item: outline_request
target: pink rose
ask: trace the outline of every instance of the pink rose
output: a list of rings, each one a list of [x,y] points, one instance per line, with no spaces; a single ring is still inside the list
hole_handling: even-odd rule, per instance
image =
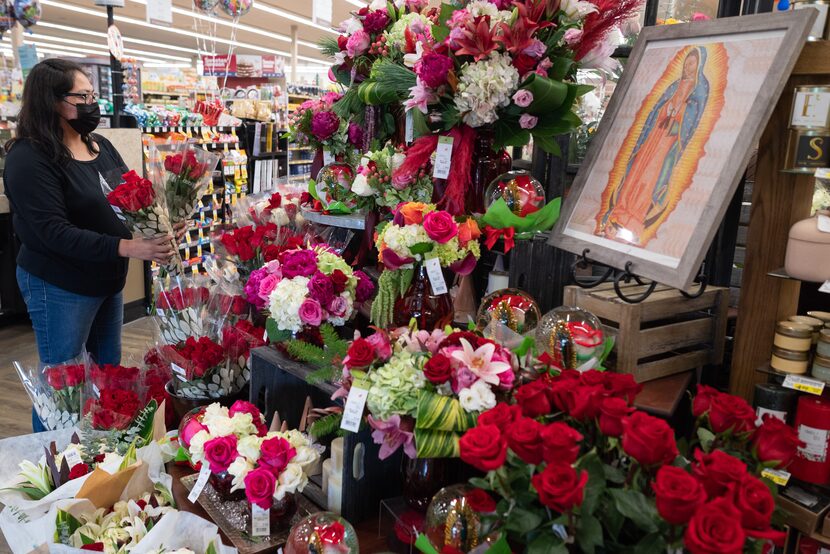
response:
[[[276,478],[272,472],[262,466],[247,473],[244,479],[246,497],[251,504],[255,504],[265,510],[269,510],[273,503],[273,496],[276,486]]]
[[[568,46],[572,47],[576,45],[580,42],[582,37],[583,31],[580,29],[571,28],[566,31],[564,35],[564,40]]]
[[[544,42],[537,39],[533,39],[533,40],[528,46],[524,48],[523,53],[533,58],[537,59],[543,57],[547,50],[547,47]]]
[[[368,33],[361,29],[357,31],[348,38],[346,48],[347,55],[352,58],[361,55],[367,51],[370,45],[370,38]]]
[[[273,437],[262,442],[260,450],[261,454],[259,461],[260,466],[266,468],[277,478],[284,471],[288,464],[296,456],[296,451],[291,445],[289,441],[281,437]]]
[[[366,339],[373,347],[377,357],[383,360],[389,359],[392,354],[391,344],[388,337],[385,333],[377,332]]]
[[[218,474],[226,471],[230,464],[235,460],[238,455],[237,448],[237,439],[235,435],[229,435],[227,436],[215,438],[204,443],[204,455],[207,462],[209,463],[211,472]]]
[[[452,391],[457,394],[462,390],[471,387],[479,378],[466,367],[462,366],[455,371],[451,381]]]
[[[424,230],[430,239],[434,240],[440,244],[445,244],[458,234],[458,227],[452,216],[446,211],[437,210],[428,213],[425,217],[423,223]]]
[[[316,299],[308,298],[300,305],[299,314],[302,323],[316,327],[320,325],[322,321],[322,308],[320,304]]]
[[[498,374],[499,380],[499,387],[504,390],[512,390],[515,378],[515,375],[512,370],[508,370]]]
[[[524,89],[519,89],[512,97],[513,101],[515,102],[517,106],[524,108],[530,106],[534,99],[534,97],[531,91]]]
[[[282,277],[275,274],[269,274],[259,282],[258,296],[264,300],[268,300],[270,295],[273,291],[277,285],[282,279]]]
[[[521,114],[519,121],[520,127],[523,129],[532,129],[536,126],[538,121],[538,117],[527,114]]]
[[[185,447],[189,447],[192,437],[202,430],[207,431],[207,428],[198,421],[196,417],[191,417],[181,431],[179,438],[179,440]]]
[[[259,409],[252,403],[242,400],[237,400],[229,409],[229,416],[232,417],[236,414],[250,414],[252,417],[252,421],[257,430],[257,434],[260,436],[264,436],[268,430],[263,417]]]
[[[339,318],[345,318],[347,314],[349,308],[348,301],[342,296],[336,296],[331,302],[328,307],[328,311],[330,312],[332,317]]]
[[[405,0],[405,5],[407,9],[411,12],[419,12],[423,9],[428,6],[429,2],[428,0]]]

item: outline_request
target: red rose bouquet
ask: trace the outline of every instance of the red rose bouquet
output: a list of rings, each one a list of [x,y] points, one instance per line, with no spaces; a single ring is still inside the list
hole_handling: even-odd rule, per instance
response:
[[[129,428],[142,410],[147,406],[147,392],[141,368],[116,365],[93,365],[89,368],[84,395],[83,416],[89,419],[93,429],[123,431]]]
[[[781,435],[794,436],[794,431],[768,428],[765,434],[748,428],[755,425],[745,416],[741,399],[703,387],[695,399],[696,412],[713,417],[711,398],[720,396],[718,404],[731,404],[730,413],[716,415],[720,431],[699,433],[704,440],[680,456],[682,448],[675,440],[675,432],[665,421],[635,409],[632,404],[640,388],[630,375],[568,370],[554,376],[547,375],[516,389],[515,404],[501,403],[478,416],[477,426],[467,432],[460,440],[461,459],[487,474],[484,478],[474,478],[470,482],[498,499],[495,514],[481,517],[500,524],[514,544],[536,551],[552,552],[565,549],[572,552],[685,551],[695,554],[718,552],[760,552],[767,541],[782,542],[784,534],[772,528],[775,485],[761,478],[765,463],[745,445],[738,458],[716,447],[731,444],[734,433],[755,436],[758,445],[784,442]],[[721,425],[721,417],[731,420]]]
[[[206,333],[205,309],[210,299],[209,279],[199,274],[194,274],[190,276],[176,275],[158,276],[153,283],[155,303],[155,317],[158,324],[161,340],[166,344],[176,344],[193,335],[199,336]]]
[[[84,353],[76,358],[61,364],[49,364],[38,367],[31,367],[15,361],[14,366],[30,398],[39,418],[48,431],[74,427],[79,421],[81,409],[81,399],[87,368],[90,362],[88,355]]]
[[[250,381],[251,366],[250,361],[250,350],[267,344],[267,335],[264,327],[258,327],[249,321],[243,319],[232,323],[228,321],[222,330],[222,339],[221,344],[233,367],[233,372],[239,374],[246,383]]]
[[[153,165],[153,176],[164,193],[171,223],[175,225],[189,220],[195,211],[199,201],[206,191],[212,180],[213,172],[217,165],[219,158],[218,154],[209,152],[190,143],[182,143],[177,145],[161,146],[150,154]]]
[[[247,381],[235,365],[231,363],[222,345],[207,336],[195,337],[191,336],[175,345],[166,345],[160,348],[160,353],[172,371],[171,389],[173,393],[180,397],[201,399],[210,398],[218,398],[232,394],[240,390]]]
[[[255,270],[261,267],[264,263],[276,259],[281,251],[291,245],[300,245],[304,242],[303,237],[285,227],[281,228],[271,222],[263,225],[247,225],[242,227],[223,230],[212,237],[215,252],[221,257],[235,265],[240,279],[244,281]]]

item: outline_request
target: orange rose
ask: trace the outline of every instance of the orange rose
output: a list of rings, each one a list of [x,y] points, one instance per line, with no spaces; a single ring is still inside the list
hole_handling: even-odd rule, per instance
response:
[[[463,222],[458,224],[458,236],[460,244],[463,246],[472,240],[476,240],[482,235],[476,221],[472,218],[468,218]]]
[[[423,223],[424,211],[427,207],[427,204],[416,202],[409,202],[400,207],[400,212],[404,219],[404,225],[417,224]]]

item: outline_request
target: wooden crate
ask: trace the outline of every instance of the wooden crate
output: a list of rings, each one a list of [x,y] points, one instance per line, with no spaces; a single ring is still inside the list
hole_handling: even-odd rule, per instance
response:
[[[630,304],[620,299],[609,282],[590,290],[571,285],[565,288],[564,304],[582,308],[596,315],[610,331],[616,335],[616,342],[609,365],[618,371],[633,374],[638,382],[648,381],[689,370],[722,363],[723,359],[729,295],[729,288],[709,287],[699,298],[687,299],[677,290],[666,286],[658,285],[652,295],[642,303]],[[635,297],[647,287],[635,285],[626,285],[621,288],[626,296]]]
[[[322,383],[313,386],[306,383],[306,376],[313,370],[305,364],[288,359],[271,347],[253,349],[250,391],[250,401],[258,406],[266,416],[269,425],[276,410],[291,430],[298,428],[306,399],[310,396],[315,407],[324,407],[336,404],[330,398],[336,387],[329,383]],[[380,446],[373,442],[370,428],[362,427],[358,433],[346,433],[344,437],[344,464],[342,478],[341,514],[348,520],[355,523],[374,517],[378,514],[381,500],[399,495],[401,483],[401,451],[382,461],[378,457]],[[323,494],[319,476],[311,476],[303,494],[325,510],[327,501]],[[327,448],[323,458],[330,457],[330,449],[326,443]]]

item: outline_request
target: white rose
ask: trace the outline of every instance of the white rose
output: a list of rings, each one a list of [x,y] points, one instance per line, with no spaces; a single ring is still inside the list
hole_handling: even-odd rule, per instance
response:
[[[191,438],[189,450],[191,457],[194,462],[201,462],[204,458],[204,444],[212,438],[207,431],[202,430],[198,432]]]
[[[202,425],[208,426],[211,421],[218,419],[229,419],[229,412],[228,408],[222,406],[217,403],[213,403],[206,408],[201,420]]]
[[[271,212],[271,216],[270,221],[280,227],[288,225],[290,221],[289,217],[285,209],[281,208],[277,208]]]
[[[234,434],[235,430],[235,425],[232,419],[228,418],[214,418],[206,425],[212,437],[215,438],[222,437]]]
[[[253,422],[253,416],[248,413],[236,413],[233,418],[230,419],[233,426],[233,432],[239,437],[243,437],[249,435],[256,435],[257,430]]]
[[[479,411],[487,410],[496,406],[496,398],[490,386],[483,380],[479,379],[471,388],[476,390],[479,400]]]
[[[289,463],[285,470],[281,474],[273,497],[278,501],[283,500],[286,494],[292,494],[303,490],[308,481],[307,477],[299,464]]]
[[[296,455],[292,458],[291,462],[299,465],[304,469],[305,469],[316,463],[319,458],[319,453],[314,448],[307,446],[295,447],[296,451]]]
[[[347,35],[351,35],[358,31],[363,29],[363,24],[357,17],[352,17],[342,22],[340,28],[343,33]]]
[[[353,182],[351,186],[351,192],[359,196],[364,197],[372,196],[374,192],[370,185],[369,186],[368,181],[365,175],[361,173],[358,173]]]
[[[458,394],[460,404],[465,411],[470,412],[475,412],[479,410],[479,399],[472,387],[471,387],[460,390]]]
[[[261,454],[260,450],[263,439],[254,435],[247,436],[240,439],[237,444],[237,452],[249,460],[254,463],[260,458]]]
[[[244,457],[239,455],[231,464],[228,468],[228,473],[234,476],[232,483],[232,492],[244,488],[244,480],[246,476],[254,467],[253,463]]]
[[[406,159],[406,155],[397,151],[392,157],[391,162],[391,166],[393,172],[403,165]]]
[[[297,448],[308,446],[310,445],[309,439],[301,432],[295,429],[291,429],[280,435],[284,438],[290,443],[292,447]]]

